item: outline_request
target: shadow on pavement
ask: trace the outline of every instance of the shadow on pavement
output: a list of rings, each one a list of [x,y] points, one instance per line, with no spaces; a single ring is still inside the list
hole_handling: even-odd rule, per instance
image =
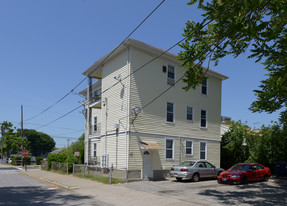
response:
[[[236,187],[236,191],[234,191],[234,188],[230,189],[233,191],[227,191],[222,192],[217,189],[208,189],[203,191],[199,193],[200,195],[209,196],[213,198],[218,200],[221,204],[230,205],[248,204],[253,205],[287,205],[287,186],[282,185],[275,186],[267,185],[263,183],[258,183],[256,184],[240,185],[236,186],[230,185],[230,187]]]
[[[75,204],[76,202],[80,203],[83,201],[85,202],[90,200],[92,198],[88,196],[81,196],[74,194],[69,194],[56,190],[43,189],[42,187],[35,187],[31,186],[33,187],[1,187],[0,190],[0,205],[44,205],[42,206],[51,205],[69,205],[65,203],[71,202],[74,205],[78,205],[80,204]]]

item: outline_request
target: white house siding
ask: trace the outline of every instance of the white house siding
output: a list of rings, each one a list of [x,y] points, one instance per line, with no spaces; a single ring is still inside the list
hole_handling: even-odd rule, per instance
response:
[[[115,167],[120,169],[125,168],[126,163],[125,158],[126,145],[125,140],[126,116],[126,105],[127,101],[126,94],[127,96],[126,83],[129,78],[126,78],[127,74],[127,52],[123,52],[118,55],[110,60],[111,61],[106,62],[102,69],[102,92],[101,123],[101,127],[102,143],[101,145],[103,154],[109,154],[109,166],[113,165]],[[111,89],[109,88],[119,81],[115,79],[119,74],[121,77],[122,83],[119,83]],[[118,136],[114,133],[116,133],[115,123],[119,125]]]

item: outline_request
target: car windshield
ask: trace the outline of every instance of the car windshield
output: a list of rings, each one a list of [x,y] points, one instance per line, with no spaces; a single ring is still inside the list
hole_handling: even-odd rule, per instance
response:
[[[242,171],[248,171],[249,167],[249,165],[247,164],[237,164],[230,168],[231,171],[239,171],[237,170]]]
[[[192,166],[196,163],[192,161],[185,161],[187,162],[183,162],[179,165],[182,166]]]

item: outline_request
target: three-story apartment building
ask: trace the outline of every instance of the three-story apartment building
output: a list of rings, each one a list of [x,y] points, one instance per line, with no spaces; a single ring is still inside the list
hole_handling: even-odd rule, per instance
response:
[[[89,164],[98,164],[104,167],[108,167],[112,164],[114,168],[125,171],[134,171],[140,173],[142,178],[161,178],[168,174],[171,166],[178,164],[184,160],[203,159],[210,161],[216,166],[220,166],[220,142],[221,104],[221,93],[222,83],[227,77],[214,71],[201,67],[206,73],[207,79],[203,81],[201,85],[194,90],[185,91],[181,88],[186,84],[180,80],[187,68],[181,67],[176,55],[168,52],[163,54],[163,50],[133,39],[129,39],[116,50],[104,56],[87,69],[83,74],[89,77],[89,87],[80,93],[87,97],[86,110],[85,155],[85,162]],[[92,84],[92,79],[97,79],[96,83]]]

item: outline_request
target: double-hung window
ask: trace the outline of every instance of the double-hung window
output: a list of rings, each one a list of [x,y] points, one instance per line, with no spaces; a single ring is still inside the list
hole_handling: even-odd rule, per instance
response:
[[[207,79],[205,79],[202,81],[201,88],[201,93],[205,95],[209,94],[208,93],[207,87],[208,89],[208,84]]]
[[[205,128],[207,128],[207,111],[205,110],[201,110],[201,116],[200,127]]]
[[[174,103],[167,102],[166,111],[166,122],[173,123],[174,123]]]
[[[186,119],[190,121],[193,121],[193,108],[188,106],[187,105],[186,115]]]
[[[193,141],[187,140],[186,141],[186,155],[193,155]]]
[[[172,85],[176,84],[175,83],[175,67],[174,67],[170,65],[168,65],[167,76],[167,84]]]
[[[94,132],[97,132],[98,131],[97,120],[97,116],[95,116],[94,119]]]
[[[173,159],[173,154],[174,144],[174,140],[172,139],[166,139],[166,159]]]
[[[97,143],[94,143],[93,154],[94,157],[97,157]]]
[[[207,143],[205,142],[200,142],[200,159],[206,160],[207,154],[207,150],[206,152],[207,148]]]

